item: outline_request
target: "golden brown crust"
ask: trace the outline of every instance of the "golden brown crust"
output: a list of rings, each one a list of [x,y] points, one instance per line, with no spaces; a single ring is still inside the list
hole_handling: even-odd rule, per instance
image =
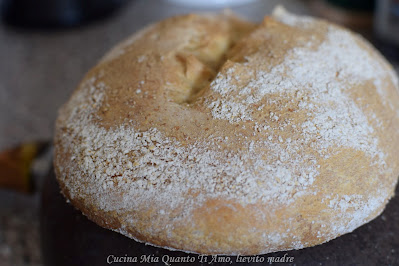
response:
[[[191,15],[175,17],[150,26],[116,48],[88,73],[69,101],[60,111],[56,128],[54,165],[61,190],[73,205],[98,224],[140,241],[162,247],[206,254],[257,254],[317,245],[349,232],[378,215],[392,196],[399,171],[399,160],[394,148],[399,146],[399,99],[397,78],[389,64],[361,38],[326,22],[290,15],[280,10],[257,26],[228,14],[218,15]]]

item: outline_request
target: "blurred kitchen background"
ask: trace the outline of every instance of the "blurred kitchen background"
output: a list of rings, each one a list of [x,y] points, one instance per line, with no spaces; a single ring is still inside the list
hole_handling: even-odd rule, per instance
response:
[[[166,0],[0,0],[1,19],[0,30],[0,265],[42,265],[42,256],[40,250],[39,222],[38,215],[41,183],[42,177],[48,170],[52,152],[43,153],[40,161],[29,171],[33,173],[33,179],[29,179],[26,171],[15,174],[26,180],[19,184],[11,184],[5,179],[11,179],[12,169],[5,169],[11,164],[20,164],[22,168],[29,168],[29,156],[36,156],[37,152],[42,146],[37,144],[51,141],[57,110],[67,99],[87,70],[95,65],[101,56],[114,45],[144,26],[148,24],[173,15],[191,12],[216,11],[229,7],[235,12],[251,21],[259,21],[277,5],[283,5],[291,12],[322,17],[350,27],[372,41],[388,58],[397,67],[399,48],[399,1],[389,0],[368,1],[320,0]],[[33,144],[18,145],[33,142]]]

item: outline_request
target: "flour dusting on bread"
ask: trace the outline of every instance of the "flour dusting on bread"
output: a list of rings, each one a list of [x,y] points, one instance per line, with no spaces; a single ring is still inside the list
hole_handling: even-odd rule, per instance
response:
[[[140,241],[167,248],[207,254],[254,254],[301,248],[323,243],[353,230],[381,213],[396,185],[399,166],[395,145],[399,145],[399,123],[398,119],[399,99],[397,77],[388,63],[361,38],[337,26],[308,17],[295,16],[280,9],[257,26],[230,15],[190,15],[171,18],[147,28],[115,48],[91,71],[61,110],[57,122],[55,142],[55,169],[63,194],[94,222]]]

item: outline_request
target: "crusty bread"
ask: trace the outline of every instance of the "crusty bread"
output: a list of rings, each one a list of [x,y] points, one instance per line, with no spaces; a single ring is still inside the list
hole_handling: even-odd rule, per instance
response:
[[[294,16],[279,8],[273,15],[257,25],[240,20],[231,14],[177,16],[150,26],[115,48],[95,67],[88,73],[70,99],[61,109],[56,123],[55,162],[56,175],[63,193],[74,205],[97,224],[151,245],[197,253],[214,254],[259,254],[281,250],[298,249],[323,243],[351,231],[379,215],[393,194],[399,172],[399,103],[398,80],[391,66],[361,37],[342,28],[314,18]]]

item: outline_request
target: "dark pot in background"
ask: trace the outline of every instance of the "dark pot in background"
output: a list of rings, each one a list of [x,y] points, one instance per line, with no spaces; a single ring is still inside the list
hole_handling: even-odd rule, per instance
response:
[[[2,21],[9,25],[23,28],[36,29],[57,29],[78,26],[107,16],[111,14],[121,6],[122,4],[128,2],[125,0],[3,0],[3,4],[1,9]]]
[[[389,58],[399,63],[399,1],[395,0],[378,0],[377,3],[375,15],[374,25],[374,29],[376,40],[376,44],[379,49]]]

